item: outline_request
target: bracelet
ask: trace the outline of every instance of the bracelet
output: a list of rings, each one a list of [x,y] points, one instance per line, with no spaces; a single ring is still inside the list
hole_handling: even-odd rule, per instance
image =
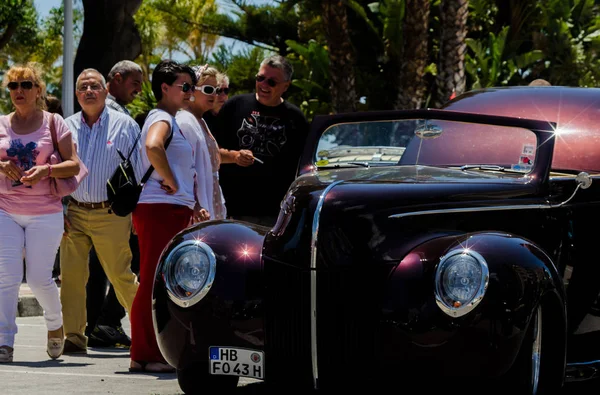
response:
[[[52,166],[49,164],[47,165],[48,171],[47,177],[51,177],[50,176],[52,172]]]

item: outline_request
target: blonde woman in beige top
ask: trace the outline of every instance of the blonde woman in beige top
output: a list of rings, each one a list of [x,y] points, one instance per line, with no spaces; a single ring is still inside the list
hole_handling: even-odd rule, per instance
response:
[[[176,120],[187,139],[196,149],[196,190],[197,198],[201,206],[209,212],[211,220],[225,219],[227,215],[225,203],[219,182],[219,168],[222,163],[236,163],[235,157],[243,155],[252,157],[252,152],[226,152],[225,156],[220,153],[219,147],[207,124],[203,119],[203,114],[212,109],[217,98],[218,79],[220,75],[219,71],[213,67],[203,66],[195,69],[198,80],[193,98],[190,102],[187,111],[179,111],[176,116]]]

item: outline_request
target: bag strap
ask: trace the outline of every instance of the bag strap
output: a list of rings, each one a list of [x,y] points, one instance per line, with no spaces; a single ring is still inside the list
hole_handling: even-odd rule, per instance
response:
[[[129,161],[132,154],[136,148],[138,142],[141,136],[141,128],[140,131],[136,137],[136,139],[135,139],[132,147],[126,159],[127,161]],[[125,161],[125,158],[123,158],[124,159]]]
[[[144,185],[147,182],[151,175],[154,169],[152,165],[151,164],[149,168],[143,177],[140,183],[140,185]],[[171,128],[171,132],[165,144],[165,152],[168,147],[172,139],[173,135],[173,128]]]
[[[54,113],[50,113],[49,127],[53,143],[54,150],[56,151],[60,150],[58,148],[58,144],[55,126],[54,119]]]

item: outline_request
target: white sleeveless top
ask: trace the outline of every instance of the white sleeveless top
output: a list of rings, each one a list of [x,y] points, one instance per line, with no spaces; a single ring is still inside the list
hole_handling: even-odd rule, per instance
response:
[[[155,122],[164,121],[168,122],[172,129],[173,133],[173,137],[169,145],[166,150],[168,162],[178,185],[178,191],[172,195],[167,194],[161,187],[160,182],[162,179],[155,169],[143,189],[138,203],[166,203],[186,206],[193,209],[195,204],[194,191],[194,181],[196,176],[195,163],[195,154],[194,149],[181,132],[175,118],[165,111],[158,109],[153,109],[148,115],[143,126],[141,135],[142,155],[141,155],[144,174],[150,165],[145,147],[145,143],[149,129]]]

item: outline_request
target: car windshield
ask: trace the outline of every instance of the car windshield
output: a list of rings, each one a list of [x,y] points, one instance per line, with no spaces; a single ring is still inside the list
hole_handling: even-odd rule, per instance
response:
[[[417,119],[407,120],[375,121],[336,124],[328,128],[321,136],[315,156],[315,165],[320,168],[367,166],[419,165],[457,167],[463,170],[500,171],[514,171],[527,174],[531,170],[535,160],[537,141],[536,135],[531,130],[513,127],[450,121]]]

